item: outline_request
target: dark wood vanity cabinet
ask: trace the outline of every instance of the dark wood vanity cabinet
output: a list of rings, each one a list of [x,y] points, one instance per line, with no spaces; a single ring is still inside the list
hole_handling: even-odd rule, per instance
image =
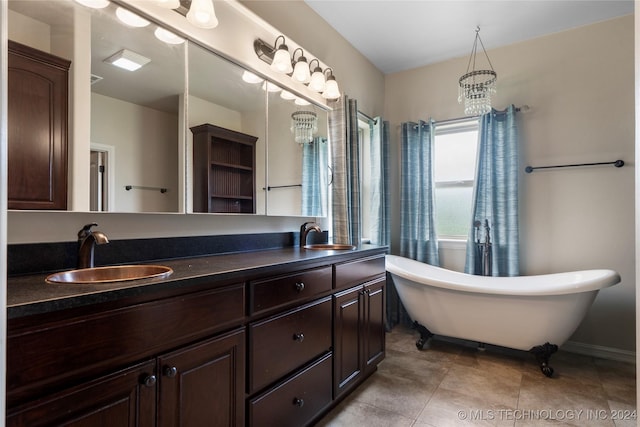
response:
[[[258,138],[253,136],[209,124],[204,124],[190,128],[193,135],[193,212],[242,213],[255,213],[255,145]]]
[[[67,206],[67,163],[68,113],[68,73],[70,61],[9,40],[8,45],[8,208],[13,209],[51,209],[64,210]]]
[[[7,425],[12,426],[159,426],[303,426],[312,424],[373,371],[384,356],[384,255],[365,257],[350,255],[350,261],[339,263],[316,261],[305,267],[277,266],[278,275],[251,275],[234,283],[218,283],[213,275],[203,283],[202,278],[193,278],[194,290],[189,291],[190,279],[170,291],[161,288],[157,297],[142,294],[114,303],[9,320],[7,332]]]

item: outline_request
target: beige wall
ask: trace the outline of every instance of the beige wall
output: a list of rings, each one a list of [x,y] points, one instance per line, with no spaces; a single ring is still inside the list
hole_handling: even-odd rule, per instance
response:
[[[531,106],[531,111],[520,113],[521,147],[521,270],[524,275],[603,267],[615,269],[622,275],[622,283],[612,288],[601,291],[589,314],[572,339],[583,344],[615,348],[627,353],[635,350],[634,318],[635,314],[634,218],[634,96],[633,92],[634,18],[632,15],[492,50],[488,53],[498,76],[498,93],[493,106],[503,108],[510,104]],[[457,102],[457,79],[466,68],[468,58],[460,58],[417,69],[387,75],[385,82],[385,118],[390,121],[395,156],[394,175],[397,181],[399,126],[401,122],[432,117],[437,120],[464,116],[463,109]],[[571,163],[612,161],[623,159],[626,165],[620,169],[611,166],[524,173],[524,167]],[[460,265],[459,258],[465,251],[445,250],[443,258],[453,265]],[[394,250],[398,245],[399,213],[397,209],[394,214]]]

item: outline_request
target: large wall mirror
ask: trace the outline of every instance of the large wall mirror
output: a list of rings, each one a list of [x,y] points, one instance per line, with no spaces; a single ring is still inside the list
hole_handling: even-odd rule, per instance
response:
[[[328,139],[327,112],[287,92],[275,87],[269,92],[268,159],[267,211],[268,215],[326,216],[328,192],[331,178],[328,162],[329,148]]]
[[[200,213],[209,212],[293,216],[326,216],[326,187],[320,192],[307,184],[292,191],[269,191],[269,187],[285,184],[303,185],[303,178],[315,184],[326,178],[303,174],[303,161],[312,165],[311,154],[303,157],[305,145],[296,143],[291,128],[292,113],[302,107],[266,91],[266,84],[248,82],[243,68],[197,44],[171,37],[171,29],[152,22],[140,27],[122,23],[122,6],[113,2],[103,9],[90,9],[71,0],[54,1],[9,0],[9,39],[70,60],[69,89],[69,187],[72,201],[67,209],[79,211]],[[250,162],[244,153],[240,162],[219,160],[216,171],[207,178],[210,183],[235,168],[237,177],[226,180],[241,180],[240,191],[212,190],[215,200],[207,202],[214,208],[202,209],[195,194],[198,180],[195,160],[200,160],[194,129],[203,129],[203,125],[247,139],[252,151]],[[119,55],[127,59],[149,60],[135,72],[118,68],[106,60]],[[317,114],[317,130],[314,135],[318,142],[327,136],[327,113],[321,107],[305,106]],[[320,169],[326,169],[326,156],[320,163]],[[322,195],[304,199],[305,195]]]

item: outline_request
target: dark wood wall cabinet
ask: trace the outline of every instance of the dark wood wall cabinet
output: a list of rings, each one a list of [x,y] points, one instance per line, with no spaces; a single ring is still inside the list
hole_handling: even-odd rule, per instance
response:
[[[255,213],[255,145],[258,138],[253,136],[209,124],[204,124],[190,128],[193,135],[193,212],[244,213]]]
[[[364,254],[354,254],[334,260],[322,257],[311,263],[285,263],[274,269],[277,274],[248,273],[238,280],[221,282],[216,276],[192,278],[169,292],[166,288],[83,309],[70,309],[9,320],[7,352],[7,426],[205,426],[304,426],[313,424],[375,370],[385,353],[384,315],[385,286],[384,248]]]
[[[67,206],[67,149],[68,127],[68,72],[70,65],[69,61],[9,40],[8,47],[8,208],[13,209],[52,209],[65,210]]]

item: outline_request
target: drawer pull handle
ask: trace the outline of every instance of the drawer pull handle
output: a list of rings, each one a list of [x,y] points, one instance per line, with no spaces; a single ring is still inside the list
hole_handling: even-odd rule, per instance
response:
[[[173,366],[165,366],[163,369],[163,374],[167,377],[168,377],[172,378],[176,376],[177,372],[177,368]]]
[[[293,405],[300,407],[303,407],[304,403],[304,400],[299,398],[294,398],[293,401]]]
[[[142,384],[147,387],[151,387],[155,386],[156,382],[156,376],[154,375],[148,375],[142,379]]]
[[[305,288],[305,284],[302,282],[296,282],[295,284],[295,288],[297,292],[302,292]]]
[[[302,342],[304,341],[304,334],[302,333],[295,333],[293,336],[293,340],[295,341]]]

